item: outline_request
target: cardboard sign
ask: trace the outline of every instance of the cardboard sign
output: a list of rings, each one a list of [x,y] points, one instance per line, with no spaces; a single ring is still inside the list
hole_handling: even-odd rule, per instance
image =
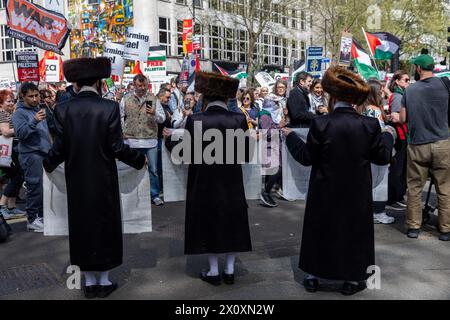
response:
[[[39,81],[39,66],[38,55],[34,52],[18,52],[16,55],[17,66],[18,74],[18,78],[19,82]]]
[[[166,49],[163,47],[151,47],[149,53],[147,62],[144,67],[143,73],[148,77],[151,83],[164,83],[166,80],[166,73],[167,69],[166,64]]]
[[[261,87],[270,87],[274,85],[276,81],[268,73],[264,72],[259,72],[259,73],[255,75],[255,78],[259,83]]]
[[[60,80],[60,64],[58,60],[46,60],[45,63],[45,71],[46,69],[45,77],[45,81],[48,82],[59,82]]]
[[[7,3],[7,14],[8,36],[15,38],[40,48],[62,54],[62,50],[70,33],[70,28],[68,23],[64,16],[55,12],[47,10],[39,5],[33,4],[25,0],[9,0]]]
[[[9,79],[5,78],[0,78],[0,89],[10,89],[11,87],[11,81]]]
[[[346,66],[350,66],[351,60],[351,54],[353,39],[353,35],[349,33],[344,32],[342,33],[339,60],[339,65]]]
[[[146,33],[138,30],[132,27],[130,27],[126,33],[126,41],[124,53],[123,59],[127,60],[136,61],[147,61],[150,44],[150,36]]]
[[[112,75],[115,75],[121,77],[123,73],[124,69],[124,61],[123,57],[125,49],[125,47],[123,44],[119,44],[110,42],[106,42],[108,43],[105,43],[103,55],[104,57],[108,57],[111,61],[112,67]]]
[[[201,37],[199,36],[194,36],[193,39],[193,50],[196,51],[200,51],[202,49],[201,42]]]
[[[193,49],[193,44],[192,40],[193,34],[193,23],[192,19],[185,19],[187,20],[183,20],[183,31],[182,35],[183,51],[185,55],[188,54],[192,53]]]

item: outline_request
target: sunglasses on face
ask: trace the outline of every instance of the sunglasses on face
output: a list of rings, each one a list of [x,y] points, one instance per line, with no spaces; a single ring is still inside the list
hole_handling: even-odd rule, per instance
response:
[[[410,82],[410,79],[408,78],[403,80],[407,83]]]
[[[281,89],[285,90],[285,87],[277,87],[278,90]]]
[[[250,101],[251,99],[248,97],[246,97],[242,100],[246,101]]]

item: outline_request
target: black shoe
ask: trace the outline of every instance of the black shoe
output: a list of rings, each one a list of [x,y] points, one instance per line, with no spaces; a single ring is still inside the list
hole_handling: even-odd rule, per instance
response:
[[[418,238],[420,233],[420,229],[408,229],[407,234],[408,238],[415,239],[417,239]]]
[[[229,285],[233,285],[234,283],[234,274],[226,274],[224,271],[222,274],[222,278],[225,284]]]
[[[314,293],[318,291],[319,283],[318,279],[309,279],[305,278],[303,284],[307,292]]]
[[[90,286],[85,286],[83,289],[85,297],[85,298],[90,299],[96,298],[97,297],[98,287],[97,285],[94,285]]]
[[[264,205],[265,205],[269,207],[277,207],[278,205],[273,199],[269,193],[263,192],[262,193],[260,198]]]
[[[407,207],[401,202],[395,202],[397,203],[390,204],[389,203],[386,207],[392,210],[398,211],[402,211],[406,210]]]
[[[215,286],[219,286],[221,283],[221,277],[220,275],[214,276],[209,276],[208,277],[207,272],[201,272],[200,276],[201,280],[202,280],[210,284]]]
[[[112,283],[111,285],[103,286],[104,285],[99,285],[98,288],[97,297],[101,298],[105,298],[109,296],[112,292],[116,290],[118,287],[117,283]]]
[[[444,241],[450,241],[450,232],[446,232],[448,233],[440,233],[439,240]]]
[[[343,295],[348,296],[353,295],[366,289],[367,288],[366,283],[365,281],[359,281],[357,285],[349,282],[344,282],[341,292]]]

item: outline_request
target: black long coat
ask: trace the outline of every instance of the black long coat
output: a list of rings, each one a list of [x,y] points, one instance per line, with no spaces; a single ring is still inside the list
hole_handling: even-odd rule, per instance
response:
[[[309,111],[311,107],[309,98],[308,93],[305,89],[301,88],[297,85],[294,89],[291,90],[287,103],[288,113],[290,121],[289,126],[296,128],[309,128],[312,119],[315,118],[315,114]]]
[[[120,196],[115,158],[137,169],[141,169],[145,162],[145,157],[123,143],[123,137],[120,121],[120,113],[118,103],[109,100],[103,99],[93,92],[82,92],[74,98],[57,105],[55,109],[55,123],[57,131],[56,139],[44,163],[46,171],[52,172],[60,163],[65,162],[65,173],[67,189],[68,208],[69,239],[71,263],[78,266],[84,271],[104,271],[112,269],[122,263],[122,229],[120,205]]]
[[[248,219],[248,209],[245,194],[241,164],[214,164],[210,165],[204,164],[190,164],[188,172],[185,230],[185,254],[224,253],[252,251]],[[220,130],[225,138],[225,129],[248,129],[246,118],[243,114],[228,111],[219,106],[212,106],[204,112],[193,115],[187,119],[185,128],[194,139],[194,122],[202,121],[202,132],[212,128]],[[204,150],[208,143],[203,143]]]
[[[374,234],[372,203],[372,181],[370,164],[385,165],[390,161],[394,138],[388,133],[382,133],[377,119],[360,116],[353,108],[338,108],[331,115],[313,119],[306,145],[294,132],[288,136],[286,142],[290,152],[296,160],[304,165],[312,167],[304,221],[299,267],[305,272],[321,278],[333,280],[359,281],[367,279],[371,275],[366,273],[368,266],[375,265]]]

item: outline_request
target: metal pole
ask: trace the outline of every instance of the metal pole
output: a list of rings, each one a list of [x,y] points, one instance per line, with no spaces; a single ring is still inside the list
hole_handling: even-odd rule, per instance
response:
[[[327,56],[327,20],[329,19],[325,19],[325,35],[324,48],[325,56]]]
[[[193,6],[193,34],[195,34],[195,21],[196,17],[195,2],[197,0],[192,0]]]

